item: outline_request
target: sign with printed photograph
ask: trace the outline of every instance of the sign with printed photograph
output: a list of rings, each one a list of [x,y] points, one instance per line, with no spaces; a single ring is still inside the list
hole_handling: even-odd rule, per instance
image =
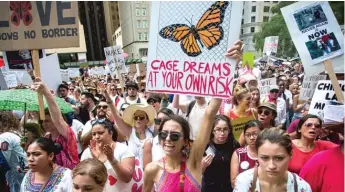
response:
[[[275,56],[277,52],[278,46],[279,36],[268,36],[270,37],[266,37],[265,39],[263,51],[264,54],[269,55]]]
[[[32,61],[31,50],[24,49],[26,50],[13,51],[9,51],[3,52],[4,60],[6,68],[11,70],[14,69],[18,69],[22,70],[33,69],[33,65]],[[45,51],[41,49],[39,51],[39,58],[41,58],[45,57]]]
[[[75,47],[79,47],[79,30],[78,7],[78,1],[0,1],[0,50],[5,51],[11,51],[27,49],[58,48]]]
[[[306,71],[308,67],[322,62],[328,59],[344,54],[344,36],[328,2],[324,1],[310,1],[308,2],[298,2],[286,7],[281,8],[281,10],[295,46],[298,51]]]
[[[146,85],[146,90],[150,92],[158,92],[180,94],[187,94],[199,96],[212,96],[220,98],[227,98],[232,95],[232,87],[235,71],[236,61],[232,59],[227,59],[224,55],[226,52],[239,37],[241,24],[238,18],[241,14],[243,3],[230,1],[218,2],[203,1],[201,2],[164,1],[160,2],[152,2],[152,10],[157,10],[151,13],[149,49],[147,66]]]

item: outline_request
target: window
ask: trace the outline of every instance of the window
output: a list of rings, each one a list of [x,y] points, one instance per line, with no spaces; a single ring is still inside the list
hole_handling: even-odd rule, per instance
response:
[[[252,6],[252,12],[256,12],[256,6]]]
[[[145,49],[139,49],[139,51],[140,55],[144,57],[147,56],[148,49],[144,48]]]
[[[244,19],[242,19],[241,24],[244,24]]]
[[[269,17],[268,16],[264,16],[263,18],[263,22],[268,22],[269,21]]]
[[[141,21],[139,20],[137,20],[137,28],[141,28]]]
[[[278,3],[278,1],[273,1],[273,3]]]
[[[244,10],[243,8],[242,15],[244,15]]]
[[[269,12],[270,11],[270,7],[268,6],[264,6],[264,12]]]
[[[138,33],[138,40],[141,41],[142,39],[142,33]]]
[[[271,1],[265,1],[263,2],[268,2],[269,3]]]
[[[144,40],[147,41],[148,41],[148,33],[146,31],[144,34]]]
[[[143,20],[142,28],[147,28],[147,20]]]
[[[245,33],[244,32],[243,28],[242,30],[241,28],[241,34]]]
[[[255,16],[252,16],[251,18],[251,22],[255,22]]]
[[[255,32],[255,27],[251,27],[250,29],[251,33]]]
[[[142,15],[145,16],[146,16],[146,8],[143,8],[142,11]]]
[[[140,16],[140,9],[137,8],[136,11],[136,16]]]

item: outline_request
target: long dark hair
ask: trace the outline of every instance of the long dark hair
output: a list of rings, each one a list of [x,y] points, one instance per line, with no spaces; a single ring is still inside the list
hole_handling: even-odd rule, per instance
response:
[[[56,143],[54,143],[51,139],[42,137],[41,137],[33,141],[30,145],[33,145],[31,144],[35,143],[44,151],[49,155],[52,153],[54,154],[53,162],[57,161],[56,160],[56,155],[60,153],[63,149],[63,148],[60,144]]]
[[[300,119],[298,124],[297,127],[296,138],[299,139],[301,138],[301,129],[304,123],[310,118],[315,118],[319,120],[320,126],[322,126],[322,120],[316,115],[310,114],[308,114],[306,115]]]

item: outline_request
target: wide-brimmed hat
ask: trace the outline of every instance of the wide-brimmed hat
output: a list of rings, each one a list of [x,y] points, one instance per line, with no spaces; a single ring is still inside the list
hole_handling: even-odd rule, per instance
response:
[[[264,107],[268,108],[272,110],[276,113],[277,113],[277,107],[274,103],[270,102],[264,102],[266,103],[261,103],[258,108]]]
[[[147,115],[149,119],[149,121],[148,125],[152,125],[156,116],[156,112],[154,108],[150,105],[146,104],[131,104],[130,106],[126,108],[123,115],[123,119],[125,122],[133,127],[134,127],[135,124],[134,117],[135,112],[139,110],[142,111],[144,111]]]

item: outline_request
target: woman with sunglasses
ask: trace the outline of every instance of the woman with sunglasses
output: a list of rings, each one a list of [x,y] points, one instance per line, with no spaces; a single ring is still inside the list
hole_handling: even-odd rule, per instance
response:
[[[231,155],[235,150],[236,148],[240,147],[237,141],[235,140],[231,130],[232,128],[230,120],[227,116],[223,115],[217,115],[214,122],[213,129],[211,133],[210,142],[206,148],[205,155],[202,160],[203,177],[202,178],[202,192],[209,192],[213,191],[222,192],[230,192],[233,190],[230,181],[230,172],[229,174],[230,167],[230,163]]]
[[[155,131],[154,131],[156,136],[154,138],[146,140],[144,145],[143,162],[143,168],[145,168],[147,164],[153,161],[156,161],[160,159],[164,156],[164,152],[159,142],[158,133],[160,131],[159,129],[161,124],[164,119],[167,119],[174,115],[174,112],[171,110],[167,108],[162,108],[164,109],[159,110],[157,117],[157,118],[154,119],[155,127]]]
[[[54,142],[50,139],[46,138],[39,138],[29,145],[27,152],[27,162],[30,169],[26,174],[21,184],[20,192],[63,192],[72,191],[72,179],[71,170],[67,168],[57,165],[55,161],[56,159],[56,155],[62,151],[62,146]]]
[[[249,169],[254,168],[255,164],[256,164],[258,155],[257,152],[255,143],[258,135],[263,128],[262,124],[257,120],[253,120],[248,122],[247,122],[244,128],[244,133],[246,144],[246,146],[240,148],[235,151],[232,155],[230,170],[231,174],[231,182],[232,186],[234,186],[236,177],[241,173]]]
[[[322,127],[322,121],[318,116],[309,114],[300,119],[297,128],[297,139],[292,140],[293,152],[292,158],[289,164],[289,171],[299,174],[300,171],[308,160],[314,155],[319,152],[339,146],[329,141],[316,140],[321,131]]]
[[[259,107],[258,108],[258,119],[264,128],[270,128],[275,126],[275,119],[277,115],[277,109],[275,104],[273,103],[268,102],[266,103],[261,103]]]
[[[288,134],[282,130],[277,128],[270,128],[262,130],[257,138],[255,143],[258,154],[258,164],[252,169],[246,170],[237,176],[234,188],[234,192],[277,192],[281,191],[294,192],[311,192],[309,184],[302,179],[297,174],[287,171],[289,161],[290,161],[292,153],[292,144]]]
[[[205,111],[204,118],[198,133],[196,139],[193,143],[192,147],[190,147],[190,125],[185,119],[177,115],[172,116],[171,119],[164,120],[160,126],[160,131],[158,135],[160,143],[164,151],[165,155],[161,160],[149,163],[145,168],[144,177],[144,183],[143,192],[151,192],[155,183],[155,190],[168,192],[179,191],[186,191],[195,192],[200,191],[201,187],[202,171],[201,160],[206,146],[208,142],[214,120],[220,106],[222,100],[213,98]]]
[[[130,191],[131,185],[127,183],[129,183],[132,178],[134,167],[134,156],[126,145],[118,142],[116,142],[117,132],[113,125],[113,123],[106,119],[95,119],[91,122],[92,126],[92,139],[90,145],[83,153],[81,157],[81,160],[92,158],[103,162],[107,170],[108,175],[108,179],[105,185],[104,192],[117,191],[115,192],[126,191]]]

